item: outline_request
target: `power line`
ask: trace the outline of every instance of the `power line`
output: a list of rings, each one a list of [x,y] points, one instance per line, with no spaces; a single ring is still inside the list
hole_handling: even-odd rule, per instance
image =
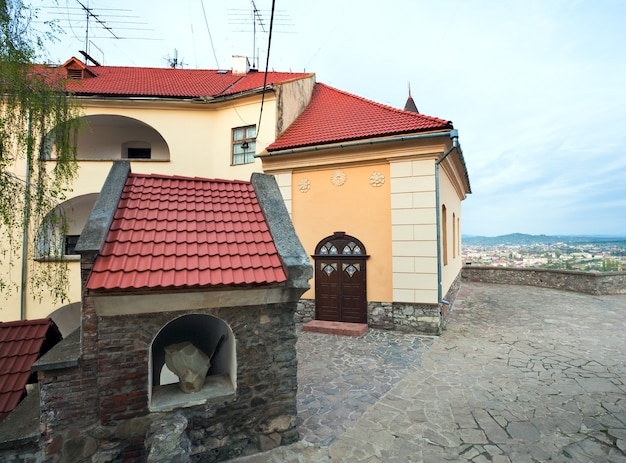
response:
[[[204,5],[204,0],[201,0],[201,3],[205,22],[209,36],[210,40],[211,46],[216,63],[217,69],[221,69],[220,68],[216,54],[215,49],[212,38],[208,22],[206,12]]]
[[[266,89],[267,76],[269,65],[269,61],[271,45],[273,24],[274,18],[275,4],[275,0],[272,0],[272,4],[269,33],[267,54],[263,85],[261,106],[260,108],[259,121],[257,127],[257,137],[260,130],[263,107]]]

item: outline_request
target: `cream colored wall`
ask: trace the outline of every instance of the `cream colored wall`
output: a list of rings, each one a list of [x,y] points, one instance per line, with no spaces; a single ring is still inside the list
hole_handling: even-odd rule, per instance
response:
[[[161,135],[167,144],[170,155],[169,162],[159,162],[155,160],[140,160],[132,161],[132,172],[150,173],[217,178],[249,180],[251,173],[261,171],[261,163],[258,159],[253,163],[236,166],[231,166],[231,134],[233,128],[248,125],[255,125],[259,124],[260,96],[253,96],[242,102],[225,102],[217,106],[203,103],[179,105],[174,107],[166,106],[161,103],[148,104],[144,102],[114,106],[110,105],[103,107],[93,102],[84,105],[86,115],[95,114],[121,115],[139,120],[149,125]],[[258,152],[274,140],[274,122],[276,118],[274,94],[268,93],[264,104],[263,117],[257,139],[256,148]],[[85,178],[81,171],[77,186],[79,190]],[[105,170],[98,175],[103,181],[109,170]],[[92,168],[90,174],[96,173]]]
[[[393,280],[393,301],[419,303],[437,303],[437,282],[438,278],[437,265],[435,172],[434,159],[393,161],[390,166],[391,179],[392,238]]]
[[[133,118],[151,127],[162,136],[169,149],[170,161],[148,160],[131,160],[132,172],[216,178],[249,180],[252,173],[262,171],[261,160],[239,166],[231,166],[231,130],[236,127],[259,124],[261,95],[253,95],[248,97],[219,103],[176,103],[152,101],[81,100],[83,115],[112,115]],[[99,192],[111,167],[112,160],[80,160],[78,176],[72,187],[70,198]],[[69,262],[70,276],[69,301],[53,303],[49,297],[40,302],[28,297],[24,318],[32,319],[45,317],[62,305],[80,301],[80,266],[78,262]],[[269,91],[265,96],[260,130],[257,136],[256,151],[260,151],[275,140],[276,123],[278,116],[276,108],[276,95]],[[19,291],[15,291],[11,296],[0,298],[0,321],[17,320],[20,316],[20,300]],[[8,263],[3,260],[0,264],[3,270],[18,286],[21,278],[21,264],[17,261],[12,269],[8,269]],[[116,135],[119,146],[116,155],[118,160],[121,156],[121,143],[136,140],[138,135],[147,136],[143,128],[135,133],[131,132],[122,137]],[[85,149],[95,149],[92,158],[112,158],[111,154],[98,152],[98,147],[111,142],[95,137],[93,146],[85,145]],[[288,99],[298,95],[297,88],[283,95],[283,104],[289,105]],[[22,177],[25,169],[23,165],[15,165],[15,172]],[[41,262],[30,262],[31,266],[49,265]],[[119,132],[125,134],[123,127]]]
[[[284,84],[277,88],[277,106],[276,137],[277,137],[290,126],[306,107],[310,101],[315,84],[315,76],[312,74],[308,79],[298,79]]]
[[[367,300],[372,301],[390,301],[392,296],[391,285],[391,234],[389,200],[389,168],[387,163],[363,166],[300,172],[293,174],[291,194],[292,216],[296,231],[308,254],[314,254],[315,248],[321,240],[337,231],[342,231],[360,240],[364,245],[370,258],[366,262],[367,274]],[[370,178],[374,172],[380,172],[384,177],[384,181],[378,186],[373,186],[370,182]],[[343,173],[346,181],[341,185],[333,184],[332,178],[340,178]],[[303,295],[304,298],[314,298],[313,288]],[[279,176],[279,182],[286,184],[284,174]],[[314,280],[310,282],[314,289]]]
[[[453,226],[452,219],[454,214],[455,220],[462,224],[462,215],[461,200],[447,169],[443,165],[439,172],[440,194],[440,204],[446,206],[448,223],[447,227],[448,261],[448,265],[442,265],[442,297],[444,297],[457,276],[461,270],[462,264],[460,241],[460,231],[457,225]],[[443,224],[443,216],[441,219]]]

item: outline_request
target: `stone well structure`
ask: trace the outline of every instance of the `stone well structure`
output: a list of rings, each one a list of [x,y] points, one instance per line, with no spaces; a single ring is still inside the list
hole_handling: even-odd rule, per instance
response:
[[[45,461],[71,462],[97,458],[101,461],[220,461],[297,441],[296,420],[297,366],[294,314],[299,297],[308,288],[312,270],[307,256],[298,240],[273,177],[255,173],[249,183],[134,175],[126,163],[115,163],[77,246],[81,253],[83,288],[81,327],[37,363],[41,399],[40,435],[13,447],[12,461],[26,461],[32,456]],[[165,348],[179,343],[190,343],[211,360],[207,375],[197,392],[184,392],[165,362]],[[199,245],[190,241],[190,230],[205,226],[209,212],[219,210],[221,215],[212,221],[227,234],[227,246],[216,241],[215,252],[222,265],[206,273],[216,284],[202,280],[202,273],[191,264],[203,260]],[[167,263],[160,262],[151,267],[153,255],[130,262],[141,246],[159,241],[149,233],[153,226],[172,230],[170,243],[182,254],[172,260],[172,272],[181,272],[188,281],[167,280]],[[241,228],[250,231],[244,244],[229,238],[228,232]],[[143,208],[131,211],[133,203],[146,206],[142,216],[155,216],[156,223],[137,222]],[[183,189],[186,200],[166,201],[163,195],[176,198]],[[139,284],[144,267],[147,273],[144,287]],[[181,226],[181,217],[186,214],[187,225]],[[132,216],[133,227],[123,221]]]

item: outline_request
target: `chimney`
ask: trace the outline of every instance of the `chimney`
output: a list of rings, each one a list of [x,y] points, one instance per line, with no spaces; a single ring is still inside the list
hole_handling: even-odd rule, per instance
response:
[[[250,64],[248,59],[246,56],[236,55],[232,55],[232,70],[233,74],[247,74],[250,70]]]

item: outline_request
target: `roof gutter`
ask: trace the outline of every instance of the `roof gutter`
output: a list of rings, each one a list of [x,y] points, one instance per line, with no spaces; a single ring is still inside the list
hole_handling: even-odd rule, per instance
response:
[[[137,101],[160,102],[170,102],[193,103],[202,104],[224,102],[247,96],[263,93],[264,90],[269,91],[274,90],[273,84],[269,84],[265,88],[261,87],[236,93],[214,97],[210,96],[202,97],[149,97],[128,95],[102,94],[84,95],[73,93],[72,97],[79,99],[103,99],[120,100]]]
[[[446,131],[438,132],[431,132],[427,133],[403,136],[398,136],[386,138],[357,140],[349,142],[336,143],[321,145],[301,147],[274,151],[263,154],[259,154],[255,156],[260,158],[265,157],[269,157],[279,155],[285,155],[306,152],[326,150],[330,149],[345,148],[357,146],[372,145],[380,143],[399,142],[447,136],[452,137],[452,133],[459,133],[454,129]]]

